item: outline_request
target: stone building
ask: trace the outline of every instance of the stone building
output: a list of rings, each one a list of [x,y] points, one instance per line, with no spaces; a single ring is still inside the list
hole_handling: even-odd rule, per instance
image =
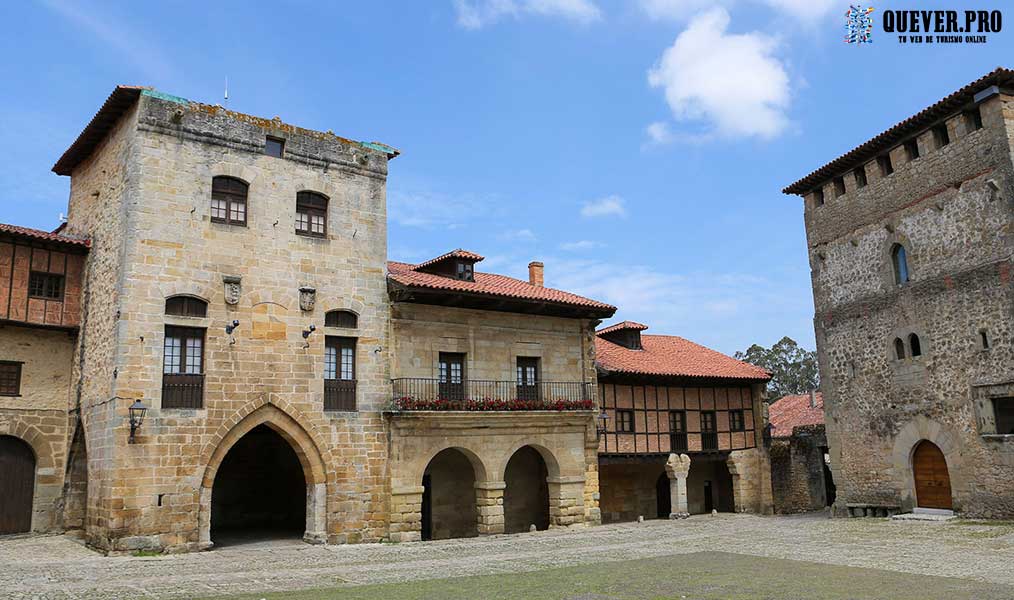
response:
[[[829,465],[829,458],[824,421],[823,398],[820,392],[812,391],[808,394],[784,396],[769,405],[769,425],[771,474],[774,509],[776,513],[793,513],[820,510],[834,503],[835,489]]]
[[[1014,517],[1014,291],[1011,274],[1014,251],[1014,132],[1014,72],[999,68],[910,117],[787,187],[784,192],[804,197],[804,212],[816,313],[814,317],[832,471],[837,488],[836,512],[864,514],[919,508],[958,511],[973,517]]]
[[[604,522],[651,518],[665,518],[717,511],[770,513],[772,509],[769,461],[763,443],[765,386],[771,375],[762,370],[676,336],[642,334],[646,325],[626,321],[598,330],[595,339],[600,401],[606,424],[599,445],[600,508]]]

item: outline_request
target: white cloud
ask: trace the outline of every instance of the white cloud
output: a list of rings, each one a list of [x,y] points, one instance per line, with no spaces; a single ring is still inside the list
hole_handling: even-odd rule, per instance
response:
[[[559,245],[560,249],[571,252],[580,252],[594,249],[604,246],[600,242],[588,240],[578,240],[580,241],[568,242],[564,242]]]
[[[536,235],[529,229],[520,229],[518,230],[509,230],[502,233],[497,236],[500,239],[506,241],[511,241],[530,242],[536,240]]]
[[[702,10],[713,7],[717,4],[719,0],[640,0],[640,6],[643,12],[652,20],[669,20],[682,21]]]
[[[651,123],[646,127],[645,132],[648,137],[648,146],[663,145],[670,143],[674,140],[674,136],[670,128],[668,123],[659,121]]]
[[[695,17],[648,72],[650,86],[663,89],[668,105],[677,121],[702,122],[704,128],[699,137],[749,137],[772,138],[784,131],[788,124],[786,110],[790,100],[788,75],[783,65],[774,55],[777,44],[775,38],[759,32],[736,34],[726,32],[731,18],[724,8],[715,8]]]
[[[505,17],[519,18],[526,15],[535,15],[547,17],[558,17],[581,24],[587,24],[601,19],[601,10],[590,0],[454,0],[454,4],[458,25],[466,29],[478,29],[496,22]]]
[[[618,216],[623,217],[627,215],[624,199],[616,195],[611,195],[599,199],[587,202],[582,206],[580,212],[581,216],[588,218],[594,217],[613,216]]]

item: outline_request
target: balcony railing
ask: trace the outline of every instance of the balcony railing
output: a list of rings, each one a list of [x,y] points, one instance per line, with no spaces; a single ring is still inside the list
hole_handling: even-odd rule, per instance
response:
[[[545,410],[590,410],[594,407],[595,388],[593,384],[578,382],[539,382],[519,384],[515,381],[468,380],[458,383],[442,382],[438,379],[418,378],[401,378],[393,380],[394,410],[455,410],[478,411]]]
[[[676,452],[680,453],[687,452],[689,448],[688,441],[688,435],[684,432],[675,432],[670,434],[670,446],[671,452]]]
[[[337,411],[356,411],[356,380],[325,379],[324,410]]]
[[[718,432],[702,432],[702,450],[707,451],[714,451],[719,449],[718,436]]]
[[[203,391],[204,375],[196,374],[163,374],[161,408],[171,408],[198,409],[203,407]]]

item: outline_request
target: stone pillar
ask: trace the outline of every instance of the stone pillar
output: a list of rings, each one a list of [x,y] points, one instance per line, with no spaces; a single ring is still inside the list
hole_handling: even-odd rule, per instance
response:
[[[421,541],[421,511],[422,497],[424,490],[424,486],[405,486],[392,489],[389,536],[391,542]]]
[[[303,538],[305,542],[313,544],[323,544],[327,542],[326,521],[326,483],[320,483],[307,485],[306,524],[306,529]]]
[[[584,492],[585,476],[580,476],[547,477],[549,497],[550,527],[564,527],[584,523],[585,517]]]
[[[484,481],[475,483],[477,511],[477,530],[480,535],[490,535],[503,533],[505,528],[504,509],[504,491],[507,483],[500,481]]]
[[[685,454],[678,455],[670,454],[665,467],[670,483],[671,508],[670,519],[680,519],[689,517],[688,506],[686,481],[689,471],[691,460],[689,456]]]
[[[213,544],[210,538],[211,513],[212,497],[212,488],[202,486],[200,489],[198,518],[198,550],[206,550],[211,548]]]

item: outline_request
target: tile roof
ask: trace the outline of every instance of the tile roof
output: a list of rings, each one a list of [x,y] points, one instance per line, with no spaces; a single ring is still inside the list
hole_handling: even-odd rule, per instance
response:
[[[533,286],[528,282],[498,274],[474,272],[474,281],[466,281],[440,275],[418,271],[418,265],[398,262],[388,262],[388,273],[390,279],[404,286],[467,293],[537,302],[597,309],[612,315],[616,307],[567,292],[546,287]]]
[[[798,426],[825,424],[822,393],[817,392],[815,398],[815,407],[811,407],[809,394],[785,396],[769,405],[769,421],[772,426],[771,433],[772,437],[791,437],[794,428]]]
[[[771,377],[764,369],[735,359],[677,336],[641,334],[642,350],[630,349],[600,337],[596,337],[596,364],[600,369],[612,374],[625,374],[678,377],[690,377],[766,381]],[[598,336],[609,330],[614,326],[598,332]]]
[[[964,108],[974,101],[976,93],[993,85],[1006,86],[1014,83],[1014,71],[999,67],[993,71],[970,83],[916,114],[904,120],[781,190],[786,194],[805,194],[815,187],[832,178],[843,174],[855,167],[871,160],[884,151],[894,147],[910,136],[921,131]]]
[[[50,232],[13,225],[0,223],[0,233],[6,233],[21,237],[84,248],[90,248],[90,241],[86,239],[78,239],[65,236],[57,232],[62,230],[61,226],[54,232]]]
[[[647,330],[648,326],[631,321],[622,321],[622,322],[606,327],[597,331],[596,334],[599,335],[610,333],[616,331],[632,329],[640,331]]]
[[[476,253],[465,250],[459,248],[419,264],[414,267],[417,270],[421,270],[432,265],[452,258],[472,261],[477,262],[484,260],[484,257]]]

